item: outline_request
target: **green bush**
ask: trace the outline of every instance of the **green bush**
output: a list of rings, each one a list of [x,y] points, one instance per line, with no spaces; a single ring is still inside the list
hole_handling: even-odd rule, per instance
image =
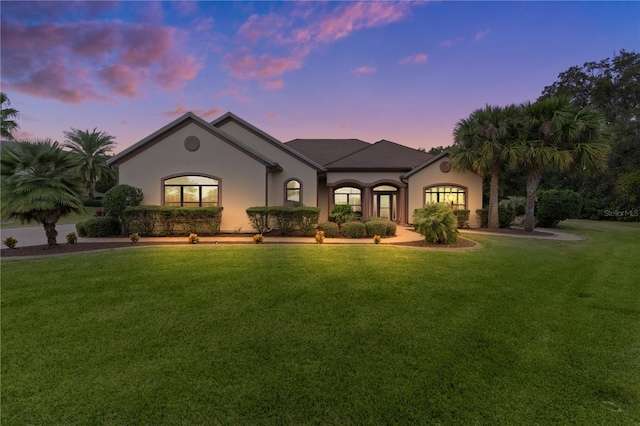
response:
[[[105,194],[102,201],[108,216],[116,218],[120,225],[121,229],[121,235],[125,235],[129,233],[129,223],[123,214],[126,208],[140,205],[143,199],[143,194],[141,189],[122,184],[114,187]]]
[[[102,200],[98,199],[91,199],[85,198],[87,199],[83,199],[82,202],[85,207],[102,207],[103,205]]]
[[[397,227],[396,223],[390,220],[386,220],[383,222],[385,222],[387,230],[386,231],[386,236],[395,236],[396,234]]]
[[[479,220],[481,229],[482,228],[487,228],[488,226],[488,208],[481,208],[483,209],[478,209],[476,210],[476,214]]]
[[[123,212],[123,216],[137,232],[146,235],[151,235],[156,234],[162,236],[169,236],[179,233],[196,233],[215,234],[219,232],[220,225],[221,221],[222,207],[188,207],[166,206],[136,206],[129,207]]]
[[[372,237],[376,235],[386,236],[387,232],[387,225],[385,221],[379,220],[373,220],[365,223],[366,235]]]
[[[458,210],[453,210],[454,215],[456,216],[457,222],[457,228],[461,229],[464,228],[468,228],[469,224],[470,210],[467,210],[462,209]]]
[[[118,220],[112,217],[106,216],[108,217],[95,217],[79,223],[76,226],[78,233],[81,237],[88,237],[92,238],[97,237],[107,237],[119,235],[121,231],[120,224]]]
[[[579,217],[583,204],[582,200],[579,194],[570,190],[539,190],[537,194],[538,201],[536,205],[536,216],[539,227],[555,227],[560,221]]]
[[[338,224],[339,228],[343,224],[354,220],[356,216],[351,206],[342,204],[340,205],[334,205],[331,210],[330,215],[330,220]]]
[[[247,215],[252,226],[258,233],[262,234],[267,232],[272,229],[278,229],[283,235],[291,235],[297,228],[304,235],[310,236],[314,234],[319,217],[320,209],[315,207],[295,206],[275,206],[273,207],[260,206],[256,207],[251,207],[246,210]]]
[[[430,203],[419,209],[416,209],[414,213],[413,222],[416,230],[425,237],[425,242],[438,243],[452,243],[457,241],[457,220],[449,205],[445,203]]]
[[[499,202],[500,205],[504,205],[510,207],[514,212],[516,216],[521,216],[525,214],[526,201],[526,197],[516,196],[510,196],[503,200]]]
[[[317,229],[324,232],[324,236],[328,238],[334,238],[338,236],[339,229],[338,225],[334,222],[323,222],[319,224],[318,223]]]
[[[348,238],[364,238],[366,235],[366,231],[365,224],[361,222],[355,221],[351,221],[343,224],[342,227],[342,233],[343,237]]]
[[[516,214],[514,209],[508,204],[504,204],[501,202],[498,207],[499,227],[502,228],[509,228],[511,224],[515,218]]]

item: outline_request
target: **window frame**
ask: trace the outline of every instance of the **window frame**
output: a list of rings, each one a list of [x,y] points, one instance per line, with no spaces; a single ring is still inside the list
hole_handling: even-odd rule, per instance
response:
[[[284,202],[287,203],[294,202],[302,204],[303,200],[303,185],[301,180],[297,178],[290,178],[284,182]],[[289,197],[290,191],[298,191],[298,200],[290,200]],[[298,182],[298,188],[289,188],[288,185],[292,182]]]
[[[344,205],[344,203],[340,203],[340,204],[336,202],[336,197],[337,191],[344,189],[355,189],[359,191],[359,204],[352,204],[350,201],[352,195],[355,195],[355,193],[347,193],[343,194],[337,193],[340,195],[346,195],[347,199],[346,205],[349,205],[358,217],[363,215],[363,189],[356,186],[345,185],[333,189],[333,205]],[[357,206],[358,207],[357,211],[353,206]]]
[[[168,176],[162,178],[161,182],[162,188],[162,205],[165,206],[190,207],[218,207],[221,205],[221,179],[216,176],[200,173],[181,173]],[[190,178],[192,177],[200,177],[215,180],[216,184],[167,184],[166,181],[177,178]],[[179,188],[180,198],[180,202],[172,202],[168,203],[166,199],[166,190],[171,187]],[[197,187],[198,198],[197,202],[185,201],[184,192],[184,187]],[[205,201],[203,206],[203,188],[216,188],[217,199],[213,202],[209,202]]]
[[[433,201],[427,201],[427,191],[434,188],[444,188],[444,191],[433,191],[429,193],[433,194],[437,194],[437,203],[446,203],[450,205],[453,210],[467,210],[468,188],[464,186],[458,184],[446,183],[440,184],[430,185],[423,188],[423,202],[425,206],[429,202],[435,202]],[[457,194],[455,204],[453,200],[450,202],[444,199],[441,199],[441,197],[447,194]],[[462,194],[463,196],[464,203],[460,204],[459,194]],[[454,188],[459,191],[454,192],[450,191],[446,191],[447,188]]]

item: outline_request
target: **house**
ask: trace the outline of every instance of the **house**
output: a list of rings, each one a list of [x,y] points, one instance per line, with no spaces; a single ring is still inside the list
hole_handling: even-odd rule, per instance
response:
[[[221,231],[252,230],[245,211],[248,207],[284,205],[294,202],[321,208],[320,221],[326,221],[333,204],[350,204],[359,217],[383,217],[404,225],[411,223],[413,211],[430,201],[450,203],[453,208],[475,210],[482,207],[482,178],[471,172],[457,172],[450,167],[448,151],[436,156],[385,140],[371,143],[356,139],[297,139],[284,143],[235,115],[229,112],[210,123],[191,113],[187,113],[110,159],[107,164],[119,166],[119,182],[141,188],[144,194],[144,205],[223,206]],[[479,226],[475,214],[470,214],[470,227]]]

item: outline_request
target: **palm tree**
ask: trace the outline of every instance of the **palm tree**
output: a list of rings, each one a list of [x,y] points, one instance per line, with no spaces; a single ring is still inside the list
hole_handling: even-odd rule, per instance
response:
[[[105,132],[99,131],[95,128],[90,133],[89,130],[84,131],[72,128],[71,131],[65,131],[66,142],[62,145],[67,148],[80,159],[79,173],[87,191],[88,196],[91,200],[95,198],[94,191],[95,182],[100,179],[108,179],[114,172],[105,164],[109,153],[115,146],[114,137]]]
[[[536,193],[544,172],[552,167],[563,172],[576,164],[582,169],[594,173],[602,172],[606,167],[610,147],[607,133],[604,129],[604,118],[600,113],[590,106],[585,107],[576,112],[574,106],[568,98],[558,97],[540,98],[536,103],[527,102],[521,106],[525,115],[524,129],[525,135],[518,150],[518,159],[520,166],[527,172],[525,219],[524,228],[531,233],[535,228],[535,219],[534,214]]]
[[[1,201],[3,216],[20,220],[24,223],[34,221],[41,223],[44,227],[49,247],[56,245],[57,232],[55,226],[59,218],[70,213],[83,213],[84,209],[81,199],[82,195],[82,187],[78,182],[76,173],[77,159],[70,153],[60,149],[57,142],[52,144],[50,140],[31,142],[16,142],[2,149],[0,164]]]
[[[518,124],[521,119],[521,111],[519,107],[513,104],[505,107],[489,106],[473,111],[469,117],[458,122],[454,130],[454,142],[451,159],[453,167],[459,170],[470,170],[483,177],[490,176],[489,218],[488,227],[492,229],[499,229],[498,206],[499,184],[499,175],[501,168],[513,164],[515,157],[515,148],[518,137]]]
[[[17,130],[19,126],[15,120],[12,119],[19,117],[19,111],[13,108],[10,108],[11,103],[9,99],[5,93],[0,92],[0,102],[1,108],[0,112],[1,120],[0,133],[0,137],[4,138],[8,140],[14,140],[13,131]]]

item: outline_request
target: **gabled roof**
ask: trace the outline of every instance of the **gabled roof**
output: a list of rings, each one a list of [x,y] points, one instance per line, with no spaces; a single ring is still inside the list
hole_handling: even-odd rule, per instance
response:
[[[411,148],[386,140],[381,140],[349,155],[339,159],[326,165],[328,170],[374,170],[409,170],[431,159],[432,155],[422,151]]]
[[[322,165],[326,165],[341,158],[345,157],[371,145],[370,143],[357,139],[295,139],[285,143],[285,144]]]
[[[404,174],[399,178],[404,179],[405,179],[425,168],[441,159],[446,156],[448,156],[451,154],[449,150],[446,150],[441,153],[437,155],[416,167],[414,168],[410,171]]]
[[[235,122],[247,130],[259,136],[263,139],[292,156],[302,161],[308,165],[315,168],[319,171],[325,171],[324,167],[313,159],[306,156],[302,153],[290,147],[258,128],[232,113],[228,112],[210,123],[214,127],[218,128],[231,121]]]
[[[175,120],[133,145],[114,156],[107,161],[107,165],[119,164],[140,153],[161,141],[163,137],[174,132],[190,123],[195,123],[226,142],[262,163],[269,168],[277,170],[281,167],[274,161],[236,139],[219,129],[213,126],[191,112],[187,112],[182,116]]]

